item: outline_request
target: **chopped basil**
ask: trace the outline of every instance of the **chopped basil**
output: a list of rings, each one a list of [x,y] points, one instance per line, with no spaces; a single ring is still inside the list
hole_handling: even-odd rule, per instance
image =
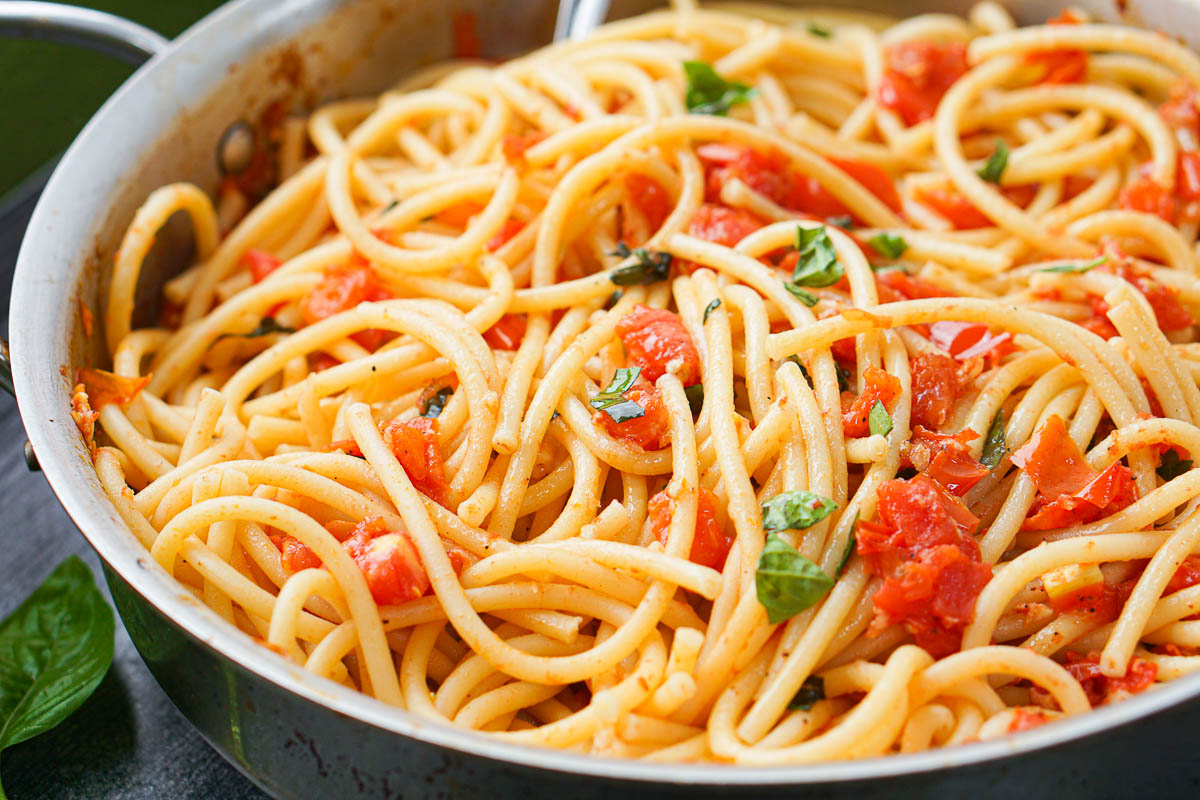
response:
[[[1160,458],[1160,464],[1156,471],[1159,476],[1165,481],[1169,481],[1189,471],[1193,466],[1193,461],[1189,459],[1181,459],[1176,450],[1172,449],[1164,452]]]
[[[813,228],[798,227],[796,243],[799,259],[793,273],[791,281],[795,286],[826,287],[835,284],[842,278],[844,271],[837,259],[836,253],[825,227],[821,226]]]
[[[812,35],[821,38],[830,38],[832,34],[829,30],[821,26],[814,22],[809,22],[807,26],[808,32]]]
[[[769,622],[773,624],[785,621],[819,602],[833,586],[834,580],[777,534],[770,533],[761,552],[756,571],[756,587],[757,599],[766,609]]]
[[[836,577],[841,577],[845,570],[854,552],[856,545],[856,530],[860,514],[856,513],[854,521],[851,526],[849,537],[836,571]]]
[[[826,698],[824,679],[816,675],[807,677],[788,706],[788,710],[799,710],[806,711],[811,709],[817,702]]]
[[[846,230],[852,230],[856,227],[854,223],[853,218],[849,215],[838,215],[825,218],[826,224]]]
[[[891,259],[898,259],[905,253],[908,247],[907,243],[901,236],[886,232],[882,232],[870,238],[867,243],[882,256]]]
[[[708,304],[704,311],[702,323],[706,323],[711,313],[721,305],[722,301],[719,299],[715,299]]]
[[[1063,264],[1045,268],[1037,271],[1048,273],[1079,274],[1085,273],[1107,262],[1107,256],[1101,256],[1089,262]]]
[[[757,90],[744,83],[727,80],[718,75],[710,64],[700,61],[684,61],[683,66],[687,81],[687,89],[685,97],[686,107],[690,113],[725,116],[732,106],[747,102],[758,94]]]
[[[252,330],[246,333],[231,333],[223,334],[221,338],[229,337],[248,338],[253,338],[280,333],[286,334],[295,333],[295,329],[290,327],[280,325],[276,319],[272,316],[268,316],[261,319],[258,325]]]
[[[686,387],[684,391],[688,401],[693,416],[698,416],[702,409],[704,398],[704,389],[702,383],[697,383],[690,386]]]
[[[784,280],[784,286],[788,291],[805,305],[809,307],[813,307],[819,302],[819,298],[804,289]]]
[[[436,418],[442,413],[448,400],[454,393],[454,389],[448,385],[439,389],[428,397],[423,398],[420,405],[421,417]]]
[[[617,369],[608,386],[600,393],[591,398],[590,405],[595,409],[605,411],[615,422],[620,423],[644,416],[646,410],[641,405],[623,396],[634,384],[642,371],[640,367]]]
[[[613,291],[608,297],[604,305],[604,310],[611,310],[619,301],[623,295],[623,290],[617,290]]]
[[[983,180],[998,184],[1007,165],[1009,154],[1008,148],[1003,140],[997,139],[995,149],[984,165],[976,172]]]
[[[869,413],[868,418],[869,431],[871,435],[879,435],[886,436],[893,430],[893,422],[882,401],[876,400]]]
[[[835,371],[838,379],[839,391],[850,391],[850,381],[849,383],[850,374],[848,370],[835,362]]]
[[[981,463],[990,468],[995,468],[1006,453],[1006,447],[1003,410],[998,410],[993,419],[986,438],[980,459]]]
[[[837,503],[830,499],[814,493],[802,490],[782,492],[762,504],[762,526],[765,531],[799,530],[805,529],[821,521],[838,508]]]
[[[386,214],[399,205],[400,201],[397,199],[392,199],[389,203],[383,210],[381,213]]]
[[[609,254],[623,258],[635,257],[636,261],[631,264],[613,269],[610,273],[610,281],[619,286],[646,285],[666,280],[669,276],[672,257],[669,253],[638,248],[632,250],[623,242],[619,242],[617,250]]]

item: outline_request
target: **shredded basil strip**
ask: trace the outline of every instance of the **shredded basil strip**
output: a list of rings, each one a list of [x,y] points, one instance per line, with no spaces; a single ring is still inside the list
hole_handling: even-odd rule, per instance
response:
[[[829,38],[832,36],[832,32],[814,22],[808,22],[807,29],[810,34],[822,38]]]
[[[744,83],[727,80],[718,75],[710,64],[700,61],[684,61],[683,66],[687,80],[687,89],[685,97],[686,107],[690,113],[723,116],[735,105],[747,102],[758,94],[757,90]]]
[[[766,610],[770,624],[783,622],[819,602],[829,592],[835,581],[809,559],[800,553],[776,533],[769,533],[759,559],[756,572],[756,587],[757,599]]]
[[[854,552],[856,545],[856,530],[859,518],[859,513],[856,513],[854,521],[851,526],[849,537],[836,571],[836,577],[840,578],[844,572]]]
[[[707,320],[712,312],[718,308],[722,303],[721,299],[718,298],[709,303],[705,309],[703,315],[702,324],[707,322]]]
[[[610,281],[619,286],[647,285],[669,279],[672,256],[668,253],[638,248],[631,250],[624,242],[620,242],[617,247],[610,255],[626,258],[633,256],[636,260],[630,264],[613,269],[610,273]]]
[[[702,383],[697,383],[684,388],[684,392],[689,404],[693,416],[698,416],[702,409],[704,398],[704,389]]]
[[[807,678],[787,706],[788,710],[810,710],[818,701],[826,699],[824,681],[822,677],[813,675]]]
[[[837,259],[836,253],[824,225],[812,228],[797,227],[796,243],[799,259],[793,273],[791,281],[795,286],[826,287],[835,284],[842,278],[844,271]]]
[[[813,307],[819,302],[819,298],[806,290],[790,282],[784,281],[784,286],[788,291],[805,305],[809,307]]]
[[[800,530],[805,529],[821,521],[838,508],[838,504],[829,498],[805,490],[797,490],[780,493],[762,504],[762,526],[765,531]]]
[[[850,374],[849,370],[843,367],[835,362],[835,371],[837,375],[839,387],[839,391],[850,391],[850,381],[849,383]]]
[[[1006,447],[1003,411],[997,410],[988,432],[982,452],[980,461],[984,465],[993,469],[999,464],[1006,452]]]
[[[825,218],[825,224],[846,230],[852,230],[856,228],[853,218],[849,215],[838,215]]]
[[[1160,464],[1156,470],[1157,474],[1167,482],[1183,474],[1192,469],[1193,465],[1193,461],[1189,459],[1181,459],[1176,450],[1172,449],[1164,452],[1160,458]]]
[[[882,401],[876,400],[869,413],[868,418],[868,424],[870,435],[880,435],[885,436],[890,433],[893,428],[893,422]]]
[[[882,232],[868,239],[867,243],[882,256],[891,259],[898,259],[906,252],[908,246],[904,238],[898,235],[886,232]]]
[[[604,310],[611,310],[619,301],[623,295],[623,290],[617,290],[613,291],[608,297],[604,305]]]
[[[261,319],[257,327],[246,333],[231,333],[223,334],[220,338],[230,337],[247,338],[253,338],[280,333],[286,334],[295,333],[295,329],[290,327],[281,325],[273,316],[268,316]]]
[[[443,411],[447,402],[454,392],[453,388],[448,385],[439,389],[432,395],[423,399],[421,403],[421,416],[428,418],[437,418]]]
[[[976,172],[983,180],[998,184],[1007,165],[1009,154],[1008,148],[1003,140],[997,139],[995,149],[984,165]]]
[[[382,214],[386,214],[399,205],[400,201],[398,199],[394,199],[389,202],[387,206],[383,209]]]
[[[1083,274],[1107,262],[1107,256],[1101,256],[1089,262],[1063,264],[1038,270],[1038,272],[1068,274]]]
[[[644,416],[646,410],[641,405],[623,396],[633,386],[642,371],[640,367],[617,369],[608,386],[600,393],[591,398],[590,405],[595,409],[605,411],[617,424]]]

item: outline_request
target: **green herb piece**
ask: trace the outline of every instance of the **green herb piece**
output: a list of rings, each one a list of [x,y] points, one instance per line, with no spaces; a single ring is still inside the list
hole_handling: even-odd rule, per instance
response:
[[[636,257],[633,263],[613,269],[610,274],[610,281],[619,286],[647,285],[666,280],[669,276],[672,256],[668,253],[638,248],[632,250],[623,242],[619,242],[617,250],[609,254],[623,258]]]
[[[806,290],[790,282],[784,281],[784,286],[788,291],[805,305],[809,307],[813,307],[819,302],[819,298]]]
[[[980,460],[982,464],[992,469],[996,467],[1006,453],[1006,447],[1003,411],[998,409],[994,417],[986,437]]]
[[[1038,270],[1038,272],[1068,274],[1083,274],[1107,262],[1107,256],[1101,256],[1089,262],[1063,264]]]
[[[683,389],[693,416],[698,416],[702,409],[704,398],[704,389],[702,383],[697,383]]]
[[[398,199],[394,199],[389,202],[387,206],[383,209],[382,214],[386,214],[399,205],[400,201]]]
[[[854,552],[856,545],[856,529],[860,515],[856,513],[854,521],[851,527],[847,543],[836,571],[836,577],[840,578],[844,572]]]
[[[800,530],[805,529],[821,521],[839,507],[832,499],[807,491],[797,490],[780,493],[762,504],[762,526],[765,531]]]
[[[797,286],[826,287],[835,284],[842,278],[844,271],[837,259],[835,250],[824,226],[812,228],[797,227],[796,246],[800,258],[792,274],[792,283]]]
[[[835,362],[835,371],[837,376],[839,387],[839,391],[850,391],[850,381],[849,383],[850,374],[849,370],[843,367]]]
[[[770,624],[783,622],[819,602],[833,586],[834,580],[777,534],[769,533],[759,559],[756,572],[756,597],[766,610]]]
[[[420,412],[422,417],[431,418],[437,418],[442,413],[448,400],[454,393],[454,389],[448,385],[439,389],[431,395],[422,399],[420,405]]]
[[[1160,458],[1160,464],[1156,470],[1157,474],[1167,482],[1189,471],[1193,466],[1193,461],[1189,459],[1185,460],[1180,458],[1176,450],[1172,449],[1164,452]]]
[[[882,256],[891,259],[899,259],[906,251],[908,246],[904,238],[898,235],[886,232],[882,232],[868,239],[867,243]]]
[[[98,590],[90,571],[79,558],[73,555],[61,563],[41,585],[7,618],[0,623],[0,751],[56,727],[90,696],[110,666],[113,657],[114,623],[113,613]]]
[[[605,411],[615,422],[620,423],[644,416],[646,410],[641,405],[624,397],[624,393],[633,387],[641,371],[640,367],[617,369],[608,386],[600,393],[591,398],[590,405],[595,409]]]
[[[243,338],[253,338],[280,333],[286,334],[295,333],[295,329],[290,327],[281,325],[273,316],[268,316],[261,319],[258,325],[252,330],[246,333],[240,333],[236,334],[232,333],[223,334],[220,338],[232,337]]]
[[[703,315],[702,324],[707,322],[707,320],[712,312],[721,306],[722,301],[719,299],[715,299],[708,304],[704,311]]]
[[[811,35],[827,39],[831,37],[832,33],[827,29],[822,27],[814,22],[808,22],[807,29]]]
[[[1007,165],[1009,154],[1008,148],[1004,141],[997,139],[995,149],[984,165],[976,172],[983,180],[998,184]]]
[[[826,698],[824,680],[816,675],[807,677],[788,706],[788,710],[810,710],[817,702]]]
[[[611,310],[617,303],[623,295],[623,290],[614,290],[608,297],[604,305],[604,310]]]
[[[717,74],[710,64],[700,61],[684,61],[683,66],[687,81],[687,89],[685,97],[686,107],[690,113],[725,116],[732,106],[747,102],[758,94],[757,90],[746,84],[735,81],[728,81]]]
[[[869,431],[871,435],[880,435],[885,436],[890,433],[893,428],[893,422],[882,401],[877,400],[869,412],[868,419]]]
[[[825,218],[826,224],[849,231],[854,230],[856,226],[853,219],[850,215],[838,215]]]

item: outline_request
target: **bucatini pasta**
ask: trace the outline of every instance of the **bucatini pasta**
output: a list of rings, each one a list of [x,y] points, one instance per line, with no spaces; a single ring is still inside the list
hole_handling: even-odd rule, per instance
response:
[[[791,764],[908,752],[1005,735],[1123,698],[1200,667],[1200,469],[1197,229],[1200,225],[1200,57],[1158,33],[1092,22],[1078,12],[1020,30],[999,6],[984,2],[965,19],[935,14],[898,21],[743,6],[705,9],[683,3],[499,65],[465,58],[420,72],[378,98],[338,101],[275,126],[242,173],[226,176],[216,202],[191,184],[163,186],[139,209],[116,256],[102,327],[114,370],[80,369],[74,411],[111,501],[156,561],[227,622],[304,668],[414,714],[530,744],[659,761]],[[162,325],[133,329],[135,284],[159,228],[181,211],[195,227],[196,263],[165,286]]]

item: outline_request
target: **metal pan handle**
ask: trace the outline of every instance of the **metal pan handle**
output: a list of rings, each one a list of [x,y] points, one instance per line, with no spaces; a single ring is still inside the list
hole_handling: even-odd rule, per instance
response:
[[[585,37],[606,20],[612,0],[560,0],[553,41],[577,40]]]

